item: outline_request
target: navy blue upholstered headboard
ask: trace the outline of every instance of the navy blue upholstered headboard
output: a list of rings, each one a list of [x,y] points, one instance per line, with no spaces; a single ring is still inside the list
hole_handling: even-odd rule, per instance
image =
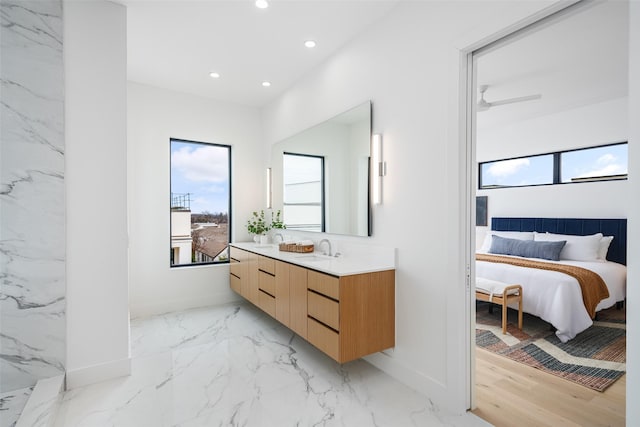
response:
[[[561,218],[525,218],[503,217],[493,217],[491,224],[491,229],[498,231],[529,231],[546,232],[559,234],[578,235],[588,235],[600,232],[607,236],[614,236],[607,255],[607,260],[616,262],[626,265],[627,255],[627,219],[583,219]]]

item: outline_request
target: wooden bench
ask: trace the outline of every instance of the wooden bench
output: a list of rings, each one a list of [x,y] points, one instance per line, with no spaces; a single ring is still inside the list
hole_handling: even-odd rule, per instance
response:
[[[523,321],[522,302],[522,289],[521,285],[513,285],[493,280],[477,277],[476,280],[476,299],[500,305],[502,306],[502,328],[503,334],[506,334],[507,316],[507,307],[509,303],[518,302],[518,329],[522,330]]]

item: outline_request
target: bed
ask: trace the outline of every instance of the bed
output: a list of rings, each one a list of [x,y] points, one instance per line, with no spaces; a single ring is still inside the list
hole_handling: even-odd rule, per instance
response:
[[[603,259],[574,260],[562,256],[558,262],[535,258],[536,262],[556,263],[581,267],[596,272],[605,283],[609,296],[597,303],[596,312],[613,306],[624,301],[626,296],[626,219],[578,219],[556,218],[492,218],[491,233],[507,239],[523,236],[528,238],[530,233],[542,241],[552,240],[556,235],[573,236],[586,236],[577,238],[563,237],[569,241],[592,241],[597,233],[613,237],[604,253]],[[521,284],[523,291],[523,311],[539,317],[553,325],[560,340],[565,343],[594,323],[585,306],[579,281],[573,277],[561,272],[486,261],[476,261],[476,276],[505,283]],[[482,254],[488,251],[487,240],[477,253]],[[502,253],[500,257],[512,257]],[[571,249],[576,250],[575,242]]]

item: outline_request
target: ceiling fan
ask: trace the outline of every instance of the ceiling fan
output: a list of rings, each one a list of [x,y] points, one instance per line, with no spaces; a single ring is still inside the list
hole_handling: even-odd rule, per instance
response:
[[[490,102],[486,101],[484,98],[485,93],[489,87],[489,85],[479,85],[480,98],[477,104],[477,111],[479,112],[486,111],[493,107],[514,103],[523,102],[540,99],[543,96],[540,94],[530,95],[526,96],[511,98]]]

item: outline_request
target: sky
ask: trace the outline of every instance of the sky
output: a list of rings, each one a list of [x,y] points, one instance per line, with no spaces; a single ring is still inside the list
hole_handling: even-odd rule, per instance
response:
[[[571,182],[571,178],[578,178],[604,176],[620,174],[626,174],[628,161],[627,154],[628,144],[620,144],[565,152],[561,153],[561,176],[562,182]],[[482,164],[482,186],[498,185],[509,186],[517,186],[553,183],[553,154],[505,160]]]
[[[229,155],[230,151],[229,147],[202,143],[187,142],[171,140],[171,193],[191,193],[191,213],[202,213],[206,211],[213,213],[228,213],[229,205]]]

